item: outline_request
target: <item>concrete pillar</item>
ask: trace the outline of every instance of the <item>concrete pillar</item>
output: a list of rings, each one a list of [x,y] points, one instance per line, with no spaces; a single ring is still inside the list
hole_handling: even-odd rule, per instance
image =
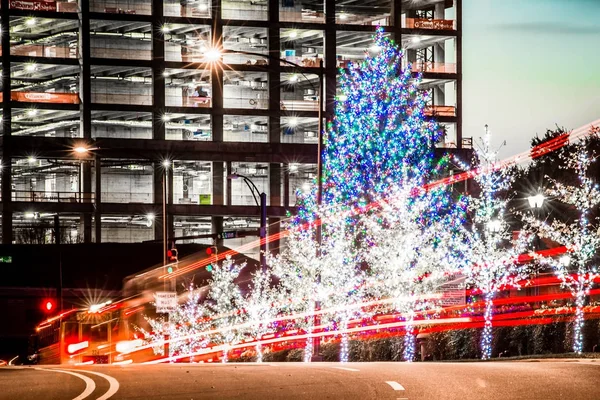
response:
[[[223,232],[224,228],[223,227],[223,217],[221,216],[213,216],[211,219],[212,228],[211,229],[211,233],[215,234],[221,232]],[[218,246],[222,246],[223,244],[223,239],[218,239],[216,245]]]
[[[81,189],[82,187],[81,200],[82,202],[87,204],[91,203],[91,160],[83,160],[81,166],[81,174],[80,176],[82,181]],[[82,216],[82,221],[83,239],[84,243],[92,243],[92,217],[90,213],[83,213]]]
[[[290,183],[289,164],[284,164],[283,173],[283,206],[285,207],[289,207],[290,205],[290,195],[289,197],[290,189]]]
[[[269,188],[270,200],[269,204],[273,206],[281,206],[282,202],[281,189],[282,183],[281,164],[277,163],[270,163],[269,166]]]
[[[445,3],[443,2],[438,2],[440,3],[436,3],[434,7],[434,19],[445,19]]]
[[[3,33],[1,36],[1,44],[3,49],[2,56],[2,94],[3,98],[2,107],[3,145],[1,150],[2,164],[1,200],[3,204],[2,215],[2,244],[11,244],[13,239],[12,224],[12,173],[11,169],[12,157],[10,137],[11,137],[11,114],[12,110],[10,98],[11,98],[11,84],[10,77],[11,73],[10,50],[10,41],[9,6],[9,0],[0,0],[1,7],[0,14],[1,19],[0,26]]]
[[[152,65],[153,87],[153,98],[152,121],[153,139],[164,140],[166,131],[165,124],[162,118],[165,112],[165,79],[163,75],[165,69],[164,50],[165,52],[164,36],[162,29],[164,22],[163,0],[152,0]]]
[[[455,0],[455,15],[457,31],[456,44],[456,56],[458,80],[456,87],[456,103],[457,107],[456,114],[457,118],[456,133],[458,147],[462,149],[462,0]]]
[[[212,203],[214,205],[224,205],[224,164],[222,161],[213,162],[212,170],[213,174],[213,178],[212,180],[213,184]]]
[[[226,183],[225,197],[226,195],[225,203],[227,205],[232,205],[232,182],[230,179],[226,179],[225,183]],[[233,173],[232,168],[232,164],[230,161],[226,162],[226,168],[225,173],[228,175]]]
[[[91,53],[90,23],[89,10],[89,0],[79,0],[78,5],[80,10],[79,15],[79,55],[80,73],[79,82],[80,104],[80,130],[81,134],[84,139],[90,139],[92,131],[91,122],[91,65],[90,61]]]
[[[269,59],[268,62],[270,66],[268,76],[269,98],[269,108],[272,112],[269,118],[269,142],[278,144],[281,140],[280,124],[281,80],[281,68],[280,63],[273,59]],[[276,55],[274,58],[279,58],[280,50],[280,39],[279,12],[279,0],[269,0],[269,19],[268,38],[270,53]]]
[[[163,204],[163,182],[164,168],[161,162],[154,162],[153,165],[153,193],[154,201],[153,201],[156,211],[156,217],[154,222],[155,240],[163,240],[163,224],[168,222],[163,220],[162,210]]]
[[[325,111],[324,116],[328,121],[333,117],[334,111],[337,81],[336,75],[337,73],[336,46],[335,15],[335,1],[331,0],[327,0],[325,5],[326,9],[326,19],[324,45],[324,71],[320,71],[326,73],[325,82],[325,96],[324,100],[325,106]],[[323,124],[323,129],[326,129],[326,124]]]
[[[94,209],[95,243],[102,243],[102,228],[101,217],[102,215],[101,210],[102,198],[101,194],[102,190],[101,177],[102,173],[101,168],[101,158],[96,155],[94,160],[95,176],[95,184]]]

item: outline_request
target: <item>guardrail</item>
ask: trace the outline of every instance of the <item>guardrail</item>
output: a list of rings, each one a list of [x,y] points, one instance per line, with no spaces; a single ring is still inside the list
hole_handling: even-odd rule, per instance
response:
[[[452,20],[436,19],[408,18],[406,18],[405,24],[404,28],[411,29],[441,30],[456,30],[456,21]]]
[[[456,116],[456,107],[454,106],[441,106],[435,105],[433,106],[428,106],[425,110],[425,115],[432,116],[437,116],[452,117]]]
[[[95,198],[95,194],[91,192],[80,193],[76,192],[59,192],[37,191],[12,191],[12,200],[20,202],[49,202],[72,203],[89,203],[93,202]]]
[[[427,62],[417,61],[417,62],[412,63],[412,70],[416,72],[431,73],[444,73],[453,74],[457,73],[457,65],[454,63]]]

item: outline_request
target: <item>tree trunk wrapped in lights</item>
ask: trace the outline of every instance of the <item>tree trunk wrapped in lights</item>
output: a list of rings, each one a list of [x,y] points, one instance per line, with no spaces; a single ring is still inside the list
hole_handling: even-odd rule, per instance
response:
[[[596,254],[600,245],[600,229],[597,218],[589,219],[600,203],[600,190],[598,184],[591,176],[590,167],[597,157],[594,152],[588,150],[588,145],[591,140],[598,140],[598,133],[595,129],[591,134],[591,139],[587,139],[574,145],[574,152],[567,152],[561,153],[561,157],[570,157],[566,161],[564,168],[575,172],[579,182],[577,186],[563,184],[547,176],[552,186],[547,191],[547,195],[565,204],[570,205],[576,209],[578,214],[575,220],[566,222],[556,219],[550,222],[538,220],[528,215],[523,215],[523,219],[527,226],[541,236],[565,245],[568,253],[560,258],[542,257],[538,255],[539,261],[543,264],[551,266],[564,287],[568,289],[575,299],[576,310],[574,323],[573,344],[572,348],[574,352],[580,354],[583,350],[583,334],[582,329],[584,321],[583,312],[587,297],[595,279],[599,276]]]
[[[486,125],[486,134],[482,140],[481,146],[476,150],[475,161],[479,163],[478,171],[474,178],[480,189],[480,196],[471,196],[468,200],[469,205],[468,210],[472,220],[470,226],[464,229],[465,240],[462,252],[465,254],[467,282],[477,291],[481,293],[485,301],[484,318],[485,322],[480,345],[483,359],[489,359],[492,354],[492,336],[493,300],[498,292],[508,287],[519,287],[518,282],[527,277],[527,267],[518,264],[518,256],[527,251],[529,240],[528,235],[520,234],[514,241],[510,228],[504,220],[504,215],[508,199],[501,193],[508,189],[512,180],[511,171],[501,166],[497,157],[497,151],[491,151],[491,137]]]

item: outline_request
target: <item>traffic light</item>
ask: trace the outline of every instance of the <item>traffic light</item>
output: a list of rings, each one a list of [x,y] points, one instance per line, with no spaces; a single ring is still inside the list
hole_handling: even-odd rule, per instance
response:
[[[172,248],[172,249],[167,251],[167,257],[169,262],[178,262],[178,252],[176,248]]]
[[[44,299],[42,303],[42,308],[44,312],[49,313],[53,312],[55,310],[56,304],[55,306],[55,301],[52,299]]]
[[[214,265],[211,264],[207,265],[206,269],[208,272],[212,272],[213,268],[213,266]]]
[[[217,247],[215,246],[211,246],[206,249],[206,254],[210,256],[217,256]]]

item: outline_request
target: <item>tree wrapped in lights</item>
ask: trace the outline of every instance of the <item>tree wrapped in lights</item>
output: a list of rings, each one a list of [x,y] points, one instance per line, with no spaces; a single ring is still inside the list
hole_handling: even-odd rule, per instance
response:
[[[351,63],[347,71],[341,71],[340,87],[345,100],[336,102],[335,117],[327,133],[323,161],[325,166],[324,177],[324,203],[351,206],[370,203],[371,199],[388,192],[391,187],[403,184],[407,179],[420,181],[431,172],[434,155],[432,150],[442,134],[442,130],[436,122],[426,117],[425,113],[429,99],[427,92],[419,90],[420,74],[415,80],[411,68],[402,69],[403,52],[386,36],[380,27],[375,34],[375,45],[380,51],[374,56],[369,56],[361,63]]]
[[[584,321],[583,308],[595,279],[599,276],[597,262],[595,256],[600,246],[600,227],[598,223],[598,217],[591,219],[593,211],[600,202],[600,187],[590,176],[590,168],[597,156],[593,151],[588,151],[587,141],[583,141],[574,145],[573,156],[566,160],[566,168],[575,172],[579,181],[579,186],[566,185],[547,176],[552,187],[546,191],[547,195],[576,209],[579,216],[573,221],[566,222],[555,219],[550,223],[538,220],[529,215],[523,215],[524,222],[539,235],[565,245],[569,254],[559,258],[538,257],[542,264],[550,265],[565,288],[569,289],[575,300],[576,309],[574,322],[573,351],[579,354],[583,351],[583,334],[582,329]],[[597,139],[598,131],[591,134]]]
[[[462,208],[448,209],[448,198],[438,191],[426,191],[417,187],[407,185],[395,189],[388,197],[380,199],[378,211],[364,217],[364,222],[370,247],[365,256],[369,266],[370,276],[368,286],[375,297],[388,299],[393,310],[401,314],[405,322],[404,360],[413,361],[415,354],[415,333],[414,322],[416,314],[420,311],[436,308],[438,304],[434,295],[459,263],[456,258],[461,256],[456,250],[459,246],[454,245],[462,220]]]
[[[209,312],[201,300],[200,290],[190,286],[187,292],[187,298],[185,302],[179,305],[169,314],[168,318],[163,317],[155,318],[145,317],[150,326],[150,332],[140,329],[149,343],[161,343],[164,338],[168,335],[170,340],[168,356],[176,356],[196,353],[207,346],[210,341],[210,337],[202,333],[207,331],[210,327]],[[162,346],[158,346],[153,349],[156,354],[162,354],[164,350]]]
[[[341,214],[334,215],[328,211],[323,219],[326,223],[323,227],[323,239],[319,254],[319,263],[323,266],[321,269],[319,291],[318,297],[322,307],[331,311],[323,315],[322,323],[329,323],[332,329],[340,331],[341,339],[339,361],[348,362],[349,336],[346,330],[351,319],[359,317],[363,314],[358,304],[362,302],[366,292],[365,283],[365,275],[360,266],[361,259],[355,242],[356,240],[348,226],[346,218]]]
[[[236,343],[242,336],[239,325],[245,322],[245,316],[242,310],[244,303],[242,294],[238,285],[234,282],[246,264],[244,263],[240,265],[236,264],[229,255],[222,263],[214,265],[212,273],[212,278],[210,282],[210,289],[207,298],[206,306],[210,311],[213,322],[213,326],[218,332],[216,336],[223,346],[223,355],[222,362],[228,362],[228,351],[231,344]]]
[[[519,287],[518,282],[527,277],[527,268],[518,263],[518,256],[527,251],[529,239],[526,235],[520,234],[514,241],[508,225],[504,220],[505,211],[508,200],[505,196],[500,196],[502,192],[507,190],[512,180],[512,175],[510,170],[501,167],[497,157],[497,151],[492,151],[490,145],[491,136],[486,125],[486,134],[482,140],[482,146],[476,150],[476,161],[480,164],[474,178],[480,189],[479,196],[469,198],[468,211],[472,218],[470,227],[465,230],[465,245],[463,251],[465,255],[467,278],[467,283],[482,293],[485,303],[484,317],[485,321],[481,341],[482,359],[490,359],[492,350],[492,334],[493,302],[497,293],[507,287]]]
[[[262,345],[260,342],[262,336],[270,332],[274,329],[274,319],[278,313],[278,307],[281,301],[280,292],[277,287],[273,286],[271,277],[272,273],[268,268],[267,270],[258,270],[253,274],[252,281],[242,300],[243,308],[245,315],[245,332],[250,335],[258,341],[256,345],[257,358],[257,362],[262,362]]]
[[[310,335],[314,328],[314,316],[316,302],[320,300],[320,281],[319,277],[322,271],[322,263],[315,257],[317,245],[314,223],[306,223],[300,226],[297,216],[289,225],[285,225],[288,234],[285,247],[277,256],[268,255],[267,260],[273,271],[273,274],[279,278],[282,295],[291,299],[286,304],[282,304],[282,312],[300,314],[303,315],[295,320],[295,328],[304,330]],[[304,361],[309,362],[313,352],[313,341],[309,338],[306,342],[304,353]]]

